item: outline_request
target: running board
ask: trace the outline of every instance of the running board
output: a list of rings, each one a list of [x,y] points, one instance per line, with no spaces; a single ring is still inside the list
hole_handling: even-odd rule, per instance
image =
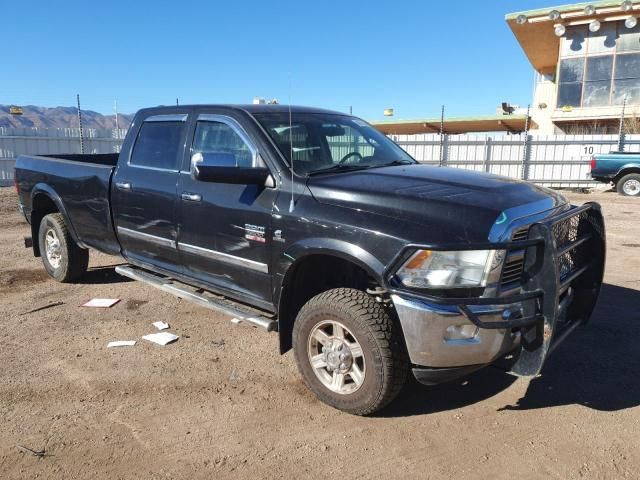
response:
[[[275,331],[277,327],[277,322],[260,314],[256,311],[252,311],[249,307],[243,307],[223,297],[206,295],[205,290],[182,283],[175,279],[133,266],[116,266],[115,271],[121,275],[147,284],[183,299],[210,309],[233,317],[233,324],[246,323],[252,326],[264,328],[268,332]]]

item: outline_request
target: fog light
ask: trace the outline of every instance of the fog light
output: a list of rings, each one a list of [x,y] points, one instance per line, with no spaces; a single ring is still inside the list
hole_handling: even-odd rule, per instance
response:
[[[458,340],[469,340],[474,338],[478,333],[479,329],[477,326],[469,324],[462,325],[450,325],[446,330],[445,337],[445,341]]]

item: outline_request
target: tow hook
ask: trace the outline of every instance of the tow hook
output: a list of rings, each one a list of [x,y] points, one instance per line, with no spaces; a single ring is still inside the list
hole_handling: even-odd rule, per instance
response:
[[[377,303],[387,304],[391,303],[391,299],[389,294],[387,290],[378,286],[371,288],[367,288],[366,292],[374,297]]]

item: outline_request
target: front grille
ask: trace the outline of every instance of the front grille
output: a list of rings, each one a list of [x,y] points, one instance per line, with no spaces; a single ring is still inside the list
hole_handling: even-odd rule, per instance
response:
[[[511,238],[512,241],[522,241],[528,239],[529,227],[524,227],[514,231]]]
[[[552,225],[552,233],[556,242],[558,268],[560,280],[562,283],[589,264],[590,240],[592,234],[601,235],[602,226],[593,221],[588,210],[586,210]],[[524,250],[508,251],[500,279],[501,290],[513,289],[521,285],[524,272],[525,256]],[[529,227],[525,227],[513,231],[511,241],[522,241],[528,239]]]
[[[524,263],[524,257],[520,257],[522,258],[507,259],[503,268],[501,279],[501,286],[506,287],[516,282],[520,282],[523,273]]]
[[[586,229],[587,225],[583,222],[589,222],[589,211],[584,211],[579,214],[553,225],[552,230],[556,243],[558,254],[558,265],[560,280],[563,281],[577,271],[588,264],[589,260],[589,244]]]
[[[504,290],[517,287],[520,283],[524,272],[524,250],[508,252],[502,272],[500,282],[501,289]],[[528,239],[529,227],[524,227],[516,230],[512,233],[511,240],[514,241],[522,241]]]

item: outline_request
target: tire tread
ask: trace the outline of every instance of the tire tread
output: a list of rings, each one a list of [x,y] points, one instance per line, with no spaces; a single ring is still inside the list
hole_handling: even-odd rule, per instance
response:
[[[640,174],[636,173],[631,173],[626,175],[625,175],[619,179],[616,183],[616,189],[619,194],[625,196],[631,196],[636,197],[640,196],[640,193],[636,195],[629,195],[624,192],[623,187],[624,184],[627,180],[634,179],[640,182]]]
[[[53,278],[63,283],[67,283],[72,282],[84,275],[88,268],[89,256],[88,250],[79,247],[73,239],[65,222],[63,215],[60,213],[53,213],[45,216],[40,227],[39,236],[43,235],[42,227],[47,220],[55,225],[62,237],[63,247],[66,258],[62,275]]]
[[[400,328],[386,309],[371,296],[363,291],[350,288],[338,288],[323,292],[314,297],[305,304],[298,315],[298,319],[304,318],[311,312],[329,305],[340,310],[347,315],[351,316],[361,323],[370,334],[378,348],[382,361],[382,381],[374,399],[369,404],[346,410],[350,413],[358,415],[369,415],[379,410],[390,403],[403,388],[409,373],[409,362]],[[306,356],[306,352],[300,352],[296,349],[295,354],[299,364],[302,356]],[[299,326],[297,319],[294,328],[294,346]]]

